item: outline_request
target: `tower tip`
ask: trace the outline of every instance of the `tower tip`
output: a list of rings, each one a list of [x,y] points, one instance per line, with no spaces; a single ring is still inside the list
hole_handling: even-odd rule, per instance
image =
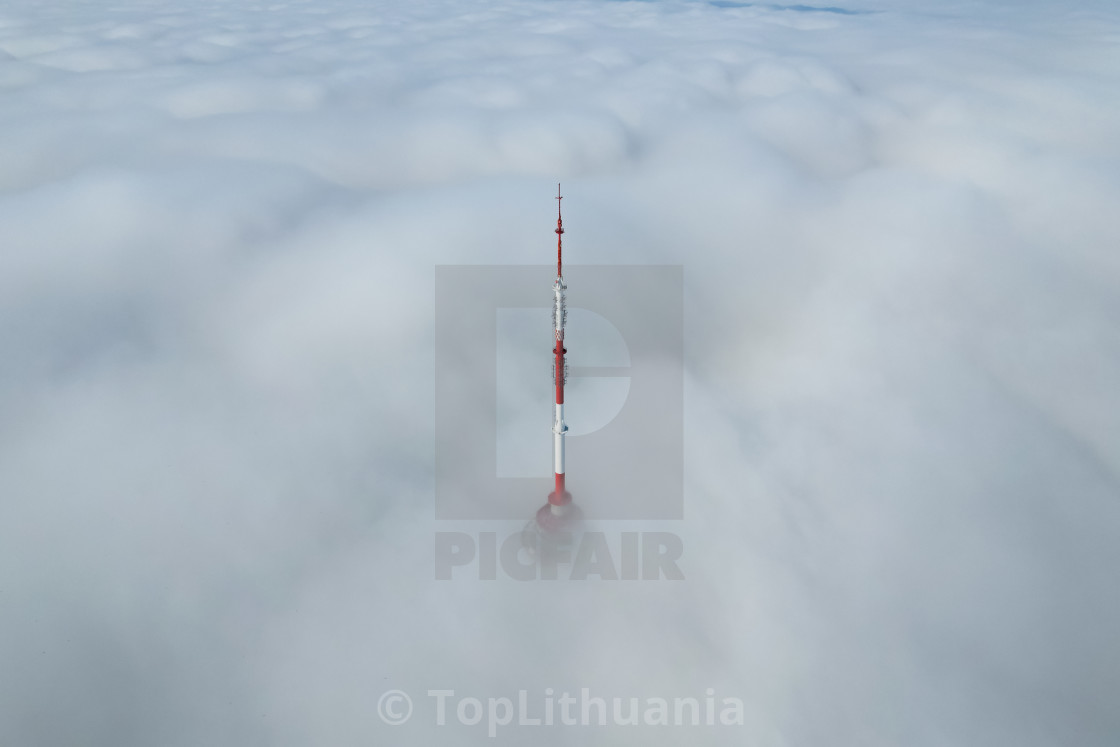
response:
[[[557,254],[557,279],[562,278],[562,235],[564,232],[562,225],[561,206],[562,196],[560,188],[560,183],[558,183],[558,193],[555,199],[558,201],[558,213],[557,226],[554,232],[558,235]]]

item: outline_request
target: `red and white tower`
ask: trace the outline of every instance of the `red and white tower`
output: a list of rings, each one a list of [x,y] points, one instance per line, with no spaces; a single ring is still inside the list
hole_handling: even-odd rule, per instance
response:
[[[567,365],[565,360],[566,286],[562,272],[562,236],[564,232],[560,206],[561,197],[558,184],[558,213],[556,230],[557,238],[557,263],[556,276],[553,285],[553,376],[555,395],[552,425],[553,443],[554,489],[548,496],[548,502],[537,512],[536,521],[538,528],[544,531],[553,531],[577,519],[579,513],[572,504],[571,494],[566,490],[565,445],[565,436],[568,429],[564,419],[564,386],[567,374]]]

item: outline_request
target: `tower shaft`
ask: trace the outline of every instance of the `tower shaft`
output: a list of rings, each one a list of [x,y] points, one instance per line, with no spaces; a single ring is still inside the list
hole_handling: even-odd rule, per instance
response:
[[[555,510],[565,506],[572,500],[565,487],[565,435],[568,429],[564,420],[564,387],[567,370],[565,358],[566,288],[562,273],[562,239],[563,231],[560,203],[561,197],[558,184],[558,217],[555,232],[557,236],[557,272],[553,287],[554,298],[553,303],[554,341],[553,353],[554,357],[553,376],[555,388],[554,414],[552,427],[553,435],[554,489],[548,498]]]

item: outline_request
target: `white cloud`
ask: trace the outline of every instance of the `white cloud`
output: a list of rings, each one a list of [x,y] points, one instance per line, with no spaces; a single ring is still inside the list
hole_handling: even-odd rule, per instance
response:
[[[689,744],[1114,744],[1119,736],[1115,581],[1120,531],[1120,356],[1117,243],[1120,18],[1110,4],[855,2],[834,6],[680,2],[148,3],[9,3],[0,12],[0,736],[2,744],[489,743],[484,729],[439,729],[421,720],[391,732],[374,714],[380,692],[448,687],[483,697],[581,685],[624,696],[739,694],[748,704],[744,731],[688,731]],[[436,583],[431,578],[434,264],[548,263],[556,180],[565,182],[566,244],[571,263],[683,263],[686,277],[686,583],[641,585]],[[539,730],[533,743],[616,743],[618,732]],[[678,745],[683,731],[646,729],[621,741]]]

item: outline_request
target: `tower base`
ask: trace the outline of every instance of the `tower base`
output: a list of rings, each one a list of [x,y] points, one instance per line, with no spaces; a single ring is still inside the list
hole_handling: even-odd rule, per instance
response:
[[[522,533],[522,546],[531,554],[535,554],[542,537],[558,534],[562,532],[573,532],[578,530],[582,524],[583,518],[582,511],[571,502],[570,494],[565,493],[566,502],[557,505],[551,501],[555,494],[550,494],[550,501],[540,508],[533,519],[529,521]]]

